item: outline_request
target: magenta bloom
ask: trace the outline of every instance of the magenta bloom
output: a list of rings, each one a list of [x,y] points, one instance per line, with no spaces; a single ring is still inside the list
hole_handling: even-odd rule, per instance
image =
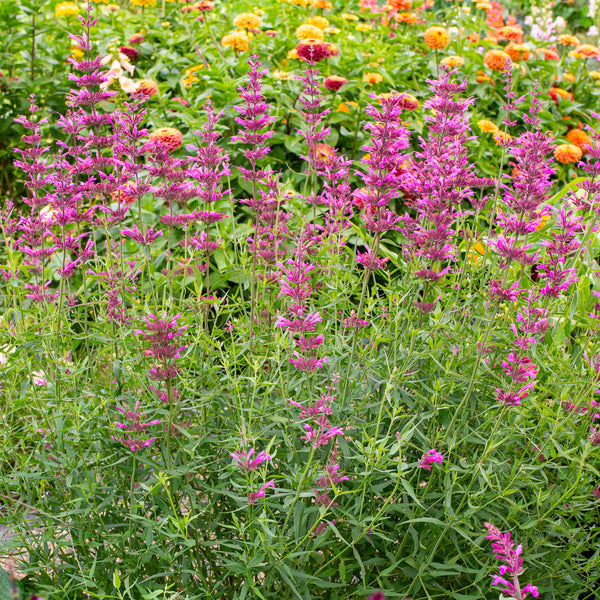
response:
[[[367,320],[360,319],[353,309],[351,311],[350,317],[348,317],[343,320],[342,327],[346,329],[357,329],[366,327],[370,324]]]
[[[133,452],[138,451],[150,446],[157,438],[143,439],[136,437],[132,437],[131,434],[138,434],[142,432],[148,427],[153,425],[157,425],[161,422],[158,419],[144,422],[144,413],[138,412],[140,402],[137,401],[133,410],[127,410],[117,407],[117,411],[118,409],[130,423],[115,422],[117,427],[124,430],[127,436],[123,438],[112,436],[112,439],[118,441]]]
[[[134,410],[125,410],[119,407],[115,407],[132,423],[127,424],[116,422],[116,426],[129,432],[139,432],[152,425],[156,425],[161,422],[157,419],[143,423],[144,413],[138,413],[139,401],[137,401]]]
[[[309,313],[299,318],[291,320],[282,316],[279,317],[276,323],[276,327],[283,327],[289,331],[300,332],[313,332],[317,323],[320,323],[322,320],[318,312],[314,313]]]
[[[182,315],[178,314],[170,319],[167,319],[165,313],[161,319],[153,314],[149,314],[141,319],[146,324],[146,331],[137,330],[133,332],[142,338],[150,347],[144,350],[144,355],[152,358],[157,364],[152,365],[149,375],[152,380],[167,380],[177,378],[178,370],[175,364],[180,357],[182,352],[187,347],[178,345],[177,338],[185,333],[187,326],[177,324]]]
[[[423,454],[423,455],[419,462],[418,467],[426,470],[431,472],[432,466],[435,462],[442,464],[443,459],[443,455],[435,449],[433,449]]]
[[[124,438],[118,438],[113,436],[113,440],[114,439],[122,443],[122,444],[133,452],[139,451],[146,447],[150,447],[157,438],[152,438],[144,440],[137,438],[132,438],[128,435]]]
[[[529,584],[521,589],[518,578],[523,572],[522,546],[520,543],[515,549],[510,532],[503,533],[493,525],[486,522],[485,526],[489,533],[485,538],[492,541],[492,548],[497,559],[506,564],[499,566],[499,575],[494,575],[492,585],[500,585],[504,586],[502,592],[510,595],[517,600],[524,600],[530,592],[534,597],[538,597],[539,593],[536,587]],[[512,581],[507,580],[504,575],[510,577]]]
[[[149,228],[145,233],[141,232],[135,224],[132,228],[124,228],[121,232],[122,235],[132,238],[133,240],[142,245],[149,245],[158,237],[163,235],[162,231],[155,232],[153,228]]]
[[[240,452],[229,453],[230,455],[242,469],[248,471],[257,469],[263,462],[269,461],[273,458],[262,451],[252,458],[252,455],[256,452],[254,448],[252,448],[248,451],[244,450]]]
[[[330,439],[336,436],[345,434],[344,433],[343,429],[339,427],[332,427],[325,431],[313,429],[310,425],[306,424],[304,426],[306,433],[301,439],[311,443],[316,449],[328,443]]]
[[[295,366],[298,370],[303,372],[314,371],[317,369],[322,369],[324,364],[329,358],[325,356],[320,358],[312,357],[308,357],[299,355],[298,352],[294,351],[295,358],[290,358],[289,362]]]
[[[270,480],[264,484],[260,489],[255,492],[250,493],[248,500],[248,505],[255,504],[258,499],[265,496],[266,490],[270,487],[275,488],[274,480]]]

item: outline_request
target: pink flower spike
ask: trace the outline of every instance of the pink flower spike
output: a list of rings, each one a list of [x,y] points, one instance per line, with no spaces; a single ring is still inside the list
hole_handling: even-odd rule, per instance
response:
[[[252,447],[249,451],[245,451],[230,453],[230,455],[242,469],[248,471],[255,470],[264,462],[270,461],[272,457],[263,451],[259,452],[253,459],[252,456],[256,451]]]
[[[250,505],[255,504],[258,499],[265,496],[266,489],[270,487],[275,488],[274,480],[270,480],[264,484],[260,489],[255,492],[251,492],[248,498],[248,504]]]

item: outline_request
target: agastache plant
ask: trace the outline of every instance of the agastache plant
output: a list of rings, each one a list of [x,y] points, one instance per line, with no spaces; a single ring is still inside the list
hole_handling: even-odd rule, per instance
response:
[[[515,548],[514,540],[512,542],[510,532],[503,533],[496,527],[489,523],[484,523],[488,533],[486,539],[491,541],[495,557],[503,563],[499,568],[499,575],[493,575],[493,586],[499,585],[502,586],[502,592],[510,594],[513,600],[523,600],[527,597],[528,593],[535,597],[539,596],[538,590],[535,586],[528,584],[522,589],[518,577],[524,573],[522,555],[523,549],[521,543]]]
[[[434,290],[436,283],[452,270],[451,264],[457,259],[456,239],[457,235],[456,221],[463,215],[461,206],[463,202],[472,200],[473,192],[469,184],[474,175],[466,143],[470,140],[467,112],[474,100],[459,97],[465,91],[467,82],[456,82],[454,72],[442,74],[439,79],[429,82],[433,97],[424,104],[424,108],[433,110],[433,115],[425,115],[429,131],[429,139],[420,138],[420,151],[416,152],[407,169],[405,187],[412,193],[409,203],[416,211],[415,219],[406,216],[402,228],[407,241],[407,246],[403,254],[413,262],[415,275],[423,282],[422,298],[414,303],[422,316],[433,310],[439,298]]]
[[[134,332],[145,344],[146,348],[142,352],[152,363],[148,376],[151,380],[164,383],[166,390],[150,388],[160,397],[165,395],[168,400],[169,408],[168,438],[170,442],[173,431],[173,425],[175,414],[175,401],[179,398],[179,394],[172,384],[177,377],[180,370],[177,363],[186,347],[185,345],[179,345],[179,338],[186,334],[187,326],[179,323],[182,316],[178,314],[168,319],[165,313],[160,317],[149,314],[141,319],[145,327]]]
[[[370,140],[362,149],[369,154],[362,161],[366,168],[366,173],[361,174],[365,186],[362,197],[364,208],[362,216],[365,229],[373,235],[371,243],[366,245],[366,251],[357,253],[356,261],[364,267],[363,287],[357,313],[358,318],[362,317],[368,281],[373,273],[384,268],[388,258],[379,258],[380,242],[385,232],[396,230],[401,219],[388,207],[391,200],[399,196],[403,180],[402,166],[404,159],[402,152],[408,147],[408,135],[401,118],[403,107],[403,96],[395,92],[379,97],[380,107],[368,105],[365,112],[374,120],[365,126],[370,135]]]
[[[521,400],[532,390],[537,376],[537,368],[526,352],[547,326],[545,307],[536,306],[536,302],[543,296],[556,296],[561,289],[565,289],[576,279],[573,272],[557,268],[561,263],[559,256],[569,249],[551,242],[547,244],[549,264],[539,264],[540,256],[529,241],[530,236],[540,227],[549,210],[546,206],[551,185],[550,177],[555,173],[549,158],[553,140],[539,129],[541,103],[534,94],[528,113],[523,118],[530,127],[514,141],[509,150],[512,161],[512,173],[506,184],[502,184],[502,193],[496,219],[502,230],[491,243],[500,257],[500,266],[505,272],[502,281],[491,280],[490,297],[498,303],[507,297],[506,290],[513,290],[508,299],[516,304],[521,296],[526,298],[526,309],[517,312],[517,323],[511,328],[516,337],[515,349],[507,354],[501,363],[501,367],[509,383],[508,388],[502,387],[496,389],[497,400],[503,404],[511,406],[520,404]],[[537,265],[538,278],[548,281],[547,285],[537,292],[535,288],[522,289],[520,278],[509,286],[508,281],[511,266],[514,262],[526,267]],[[560,239],[566,240],[576,226],[563,214],[563,228],[568,227],[567,238],[559,234]]]
[[[205,296],[208,301],[210,297],[210,256],[221,246],[221,240],[210,240],[210,224],[222,219],[222,214],[212,207],[231,192],[227,189],[224,190],[222,180],[230,175],[229,155],[216,143],[221,136],[216,129],[221,113],[216,113],[209,100],[205,106],[206,123],[203,130],[194,131],[200,139],[200,145],[188,145],[187,149],[195,154],[189,158],[191,166],[190,175],[197,183],[199,200],[204,203],[205,207],[199,220],[204,224],[204,229],[191,236],[186,236],[186,251],[191,249],[193,257],[199,257],[201,262],[196,264],[197,269],[205,271]],[[204,311],[205,319],[205,324],[208,331],[208,309]]]
[[[301,108],[300,112],[305,122],[305,127],[298,132],[305,138],[307,146],[307,155],[301,157],[308,163],[305,191],[308,187],[308,183],[312,180],[312,185],[316,184],[316,174],[321,170],[322,162],[319,158],[316,146],[330,134],[330,128],[323,126],[323,119],[330,111],[321,107],[323,98],[318,77],[319,71],[309,61],[304,76],[299,76],[303,84],[303,92],[300,98]]]
[[[262,79],[267,72],[262,69],[257,55],[253,55],[248,62],[250,67],[247,84],[238,88],[238,92],[245,104],[233,108],[240,114],[233,118],[240,127],[240,133],[233,137],[231,141],[247,145],[244,156],[250,164],[250,168],[238,167],[243,180],[252,185],[252,197],[241,201],[254,210],[253,229],[253,237],[250,241],[252,254],[250,325],[250,338],[253,334],[256,308],[256,275],[258,254],[272,246],[277,254],[279,240],[275,234],[259,235],[259,224],[266,213],[273,209],[273,203],[279,208],[279,181],[273,172],[261,168],[260,164],[266,157],[270,149],[268,142],[275,132],[270,128],[275,119],[269,115],[269,107],[262,93]],[[267,188],[266,192],[258,187],[263,185]]]

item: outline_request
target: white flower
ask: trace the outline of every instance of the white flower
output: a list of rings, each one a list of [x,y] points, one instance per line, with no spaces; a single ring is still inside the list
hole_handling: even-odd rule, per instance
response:
[[[106,74],[107,80],[99,86],[104,90],[108,88],[117,79],[123,92],[130,93],[134,91],[136,86],[132,79],[124,76],[123,69],[132,76],[135,68],[124,54],[119,53],[118,58],[113,60],[109,70]],[[103,58],[101,62],[103,65],[107,65],[113,58],[111,54]]]
[[[594,37],[598,36],[598,28],[594,25],[590,27],[587,33],[588,36]]]

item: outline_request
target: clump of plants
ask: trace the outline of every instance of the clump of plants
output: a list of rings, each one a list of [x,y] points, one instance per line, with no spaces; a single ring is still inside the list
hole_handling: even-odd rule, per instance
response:
[[[293,186],[269,150],[277,121],[263,91],[266,74],[257,55],[251,55],[234,109],[235,136],[228,136],[223,114],[207,101],[192,144],[167,127],[149,134],[151,86],[142,86],[117,108],[101,57],[93,55],[90,11],[82,35],[73,38],[84,55],[73,63],[67,111],[57,119],[61,140],[48,146],[45,123],[32,97],[16,164],[25,176],[27,194],[2,208],[2,450],[2,518],[12,531],[4,546],[15,566],[7,582],[17,597],[76,598],[356,598],[490,598],[498,595],[591,598],[596,590],[599,486],[597,381],[599,376],[597,279],[600,137],[592,130],[581,177],[557,190],[552,136],[540,127],[541,99],[516,95],[510,71],[506,71],[502,151],[495,176],[482,176],[474,158],[470,114],[473,104],[460,71],[444,70],[429,83],[422,136],[412,140],[406,125],[415,98],[404,93],[373,94],[361,126],[367,139],[360,168],[327,141],[330,112],[323,99],[322,51],[307,44],[299,101],[302,186]],[[495,576],[486,538],[503,564]],[[233,193],[232,177],[242,179],[244,193]]]

